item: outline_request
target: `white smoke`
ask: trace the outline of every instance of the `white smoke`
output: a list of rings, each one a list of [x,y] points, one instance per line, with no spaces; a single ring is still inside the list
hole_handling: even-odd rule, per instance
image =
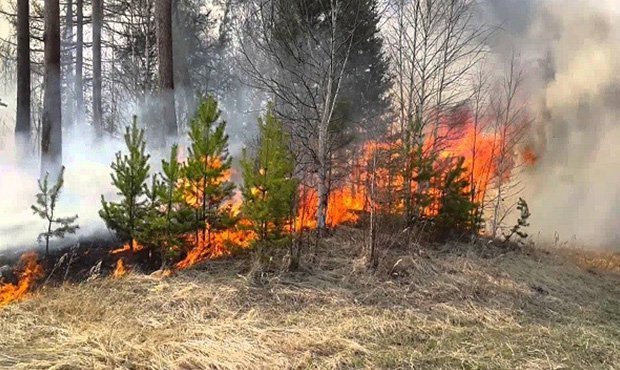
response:
[[[524,180],[526,184],[525,198],[530,202],[532,228],[546,241],[552,240],[558,235],[560,240],[570,240],[579,245],[591,247],[612,247],[620,238],[619,218],[620,214],[620,114],[620,3],[614,0],[602,1],[547,1],[537,1],[532,9],[532,18],[525,34],[512,37],[533,67],[527,73],[531,79],[531,102],[535,122],[530,139],[540,158],[536,166],[526,172]]]

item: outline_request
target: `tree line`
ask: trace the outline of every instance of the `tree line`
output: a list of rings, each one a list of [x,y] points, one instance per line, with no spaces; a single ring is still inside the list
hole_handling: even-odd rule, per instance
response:
[[[505,229],[506,215],[517,205],[505,201],[520,189],[512,179],[520,164],[518,149],[530,121],[520,98],[523,76],[515,56],[507,65],[505,74],[497,75],[490,62],[488,42],[497,28],[484,24],[475,0],[324,0],[213,0],[205,5],[196,0],[94,0],[89,4],[81,0],[17,1],[13,10],[2,13],[15,24],[17,62],[16,67],[18,98],[15,134],[25,152],[33,146],[40,149],[42,173],[58,171],[62,164],[62,132],[76,125],[89,125],[100,135],[118,135],[128,116],[122,109],[146,111],[140,120],[146,123],[145,142],[154,148],[167,148],[187,131],[191,144],[200,133],[192,124],[205,108],[200,96],[228,97],[225,108],[231,118],[238,112],[264,108],[267,101],[273,102],[264,121],[277,119],[287,140],[297,192],[292,198],[298,207],[304,204],[299,194],[308,189],[316,194],[314,215],[319,236],[327,229],[330,199],[336,189],[348,187],[363,194],[364,211],[372,215],[370,230],[375,230],[379,214],[398,218],[407,225],[431,224],[438,235],[474,234],[486,227],[494,237]],[[165,183],[178,175],[172,156],[161,179]],[[204,203],[193,217],[201,222],[211,213]],[[1,49],[4,55],[14,50],[9,39]],[[108,206],[108,215],[131,212]],[[190,176],[192,165],[188,160],[185,176]],[[121,169],[125,157],[114,162]],[[242,189],[245,196],[253,190]]]

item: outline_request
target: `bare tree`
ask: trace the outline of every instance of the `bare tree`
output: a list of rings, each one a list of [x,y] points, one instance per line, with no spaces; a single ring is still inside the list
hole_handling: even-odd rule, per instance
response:
[[[60,170],[62,161],[62,145],[61,82],[60,59],[61,55],[60,48],[60,9],[58,0],[45,0],[44,53],[45,83],[44,106],[42,121],[41,154],[41,167],[42,173],[49,172],[55,174]]]
[[[462,82],[483,57],[486,49],[485,42],[492,30],[476,20],[476,0],[400,0],[391,4],[388,10],[390,15],[385,28],[385,36],[395,75],[394,104],[398,119],[396,128],[404,161],[400,166],[403,179],[403,196],[408,220],[416,216],[417,210],[412,189],[422,192],[427,190],[428,184],[419,180],[421,169],[417,168],[424,158],[441,150],[450,136],[449,120],[444,119],[444,113],[465,102],[469,97],[466,89],[462,89]]]
[[[244,67],[254,86],[264,89],[274,97],[278,113],[290,124],[293,144],[300,153],[297,159],[297,164],[301,172],[315,174],[316,181],[314,186],[317,192],[317,228],[323,231],[326,227],[327,206],[330,187],[329,173],[332,163],[332,154],[338,140],[335,124],[335,115],[346,70],[351,54],[355,24],[346,24],[342,14],[356,11],[346,6],[355,6],[356,2],[346,2],[339,0],[331,0],[322,3],[323,9],[317,12],[302,1],[293,3],[279,0],[257,0],[249,2],[247,21],[251,29],[242,45]]]
[[[75,99],[75,93],[72,84],[74,84],[74,53],[73,30],[74,26],[73,17],[73,0],[66,0],[65,21],[65,25],[63,37],[64,41],[63,50],[64,61],[62,63],[62,67],[64,67],[64,74],[63,79],[64,83],[63,90],[65,94],[65,99],[63,115],[64,122],[63,127],[68,128],[73,127],[74,123]]]
[[[30,142],[31,132],[31,81],[30,58],[30,31],[29,0],[17,0],[17,105],[15,135],[18,148],[22,151],[21,155],[25,155],[26,149]]]
[[[520,184],[512,180],[518,167],[515,156],[516,148],[522,141],[530,123],[526,107],[521,96],[523,80],[523,72],[518,66],[518,62],[514,54],[509,63],[506,75],[501,78],[495,90],[491,96],[491,106],[497,138],[497,148],[494,158],[495,176],[493,180],[493,197],[490,201],[492,205],[491,234],[495,238],[500,231],[504,220],[516,205],[518,200],[513,199],[521,190]]]
[[[103,0],[92,0],[92,12],[93,34],[93,118],[93,125],[100,136],[103,132],[102,107],[102,80],[101,37],[103,18]]]
[[[75,69],[75,83],[74,88],[76,111],[76,122],[79,124],[84,124],[84,99],[83,76],[84,62],[83,58],[84,44],[84,17],[83,12],[84,4],[84,0],[76,0],[76,42],[75,46],[76,50]],[[95,5],[96,0],[93,0],[93,8]]]
[[[171,137],[176,136],[178,131],[176,117],[174,85],[173,51],[172,28],[172,0],[157,0],[156,5],[157,27],[157,39],[159,59],[159,96],[161,100],[163,113],[162,117],[163,119],[165,134]]]

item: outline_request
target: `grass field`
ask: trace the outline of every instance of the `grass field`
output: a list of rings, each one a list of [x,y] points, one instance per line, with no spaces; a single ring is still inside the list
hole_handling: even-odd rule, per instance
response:
[[[588,257],[547,251],[508,249],[485,244],[432,247],[400,246],[387,251],[376,272],[368,272],[359,256],[363,238],[359,231],[344,230],[329,238],[315,253],[315,258],[304,261],[304,272],[290,273],[275,271],[250,280],[251,258],[238,258],[211,262],[168,278],[131,274],[122,279],[101,279],[86,283],[43,288],[26,301],[0,309],[0,368],[23,369],[55,368],[60,369],[242,369],[279,368],[468,369],[620,369],[620,277],[613,267],[588,266]]]

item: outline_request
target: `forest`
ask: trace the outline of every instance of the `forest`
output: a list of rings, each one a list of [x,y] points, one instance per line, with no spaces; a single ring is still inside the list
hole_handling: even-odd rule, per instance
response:
[[[517,6],[507,1],[445,0],[18,0],[0,2],[0,19],[8,28],[0,37],[0,72],[3,86],[0,128],[0,190],[11,200],[0,206],[0,345],[0,365],[9,368],[276,368],[612,368],[620,359],[618,318],[620,256],[617,252],[613,214],[580,222],[586,201],[604,204],[614,197],[603,180],[580,180],[604,164],[589,148],[607,148],[607,142],[572,121],[599,121],[602,128],[615,113],[615,85],[604,88],[577,85],[596,78],[573,66],[578,82],[570,83],[558,56],[563,52],[571,62],[589,54],[602,74],[615,68],[605,52],[578,53],[608,48],[618,28],[593,8],[583,18],[551,4],[525,1],[543,20],[528,26],[546,36],[546,27],[584,25],[582,40],[596,40],[596,49],[581,42],[573,55],[560,36],[536,39],[551,46],[536,55],[532,50],[534,30],[516,36],[516,25],[499,17],[503,5],[516,20]],[[27,335],[38,330],[27,321],[39,315],[46,331],[71,330],[47,356],[25,345]],[[103,338],[94,330],[95,319],[130,328]],[[523,342],[502,330],[529,337],[548,329],[540,343]],[[94,340],[85,344],[76,335],[84,326]],[[360,318],[358,331],[351,329],[347,311]],[[55,307],[59,319],[48,316],[39,305]],[[562,158],[563,144],[573,145],[574,153]],[[584,311],[585,321],[570,321]],[[82,299],[84,311],[73,311]]]

